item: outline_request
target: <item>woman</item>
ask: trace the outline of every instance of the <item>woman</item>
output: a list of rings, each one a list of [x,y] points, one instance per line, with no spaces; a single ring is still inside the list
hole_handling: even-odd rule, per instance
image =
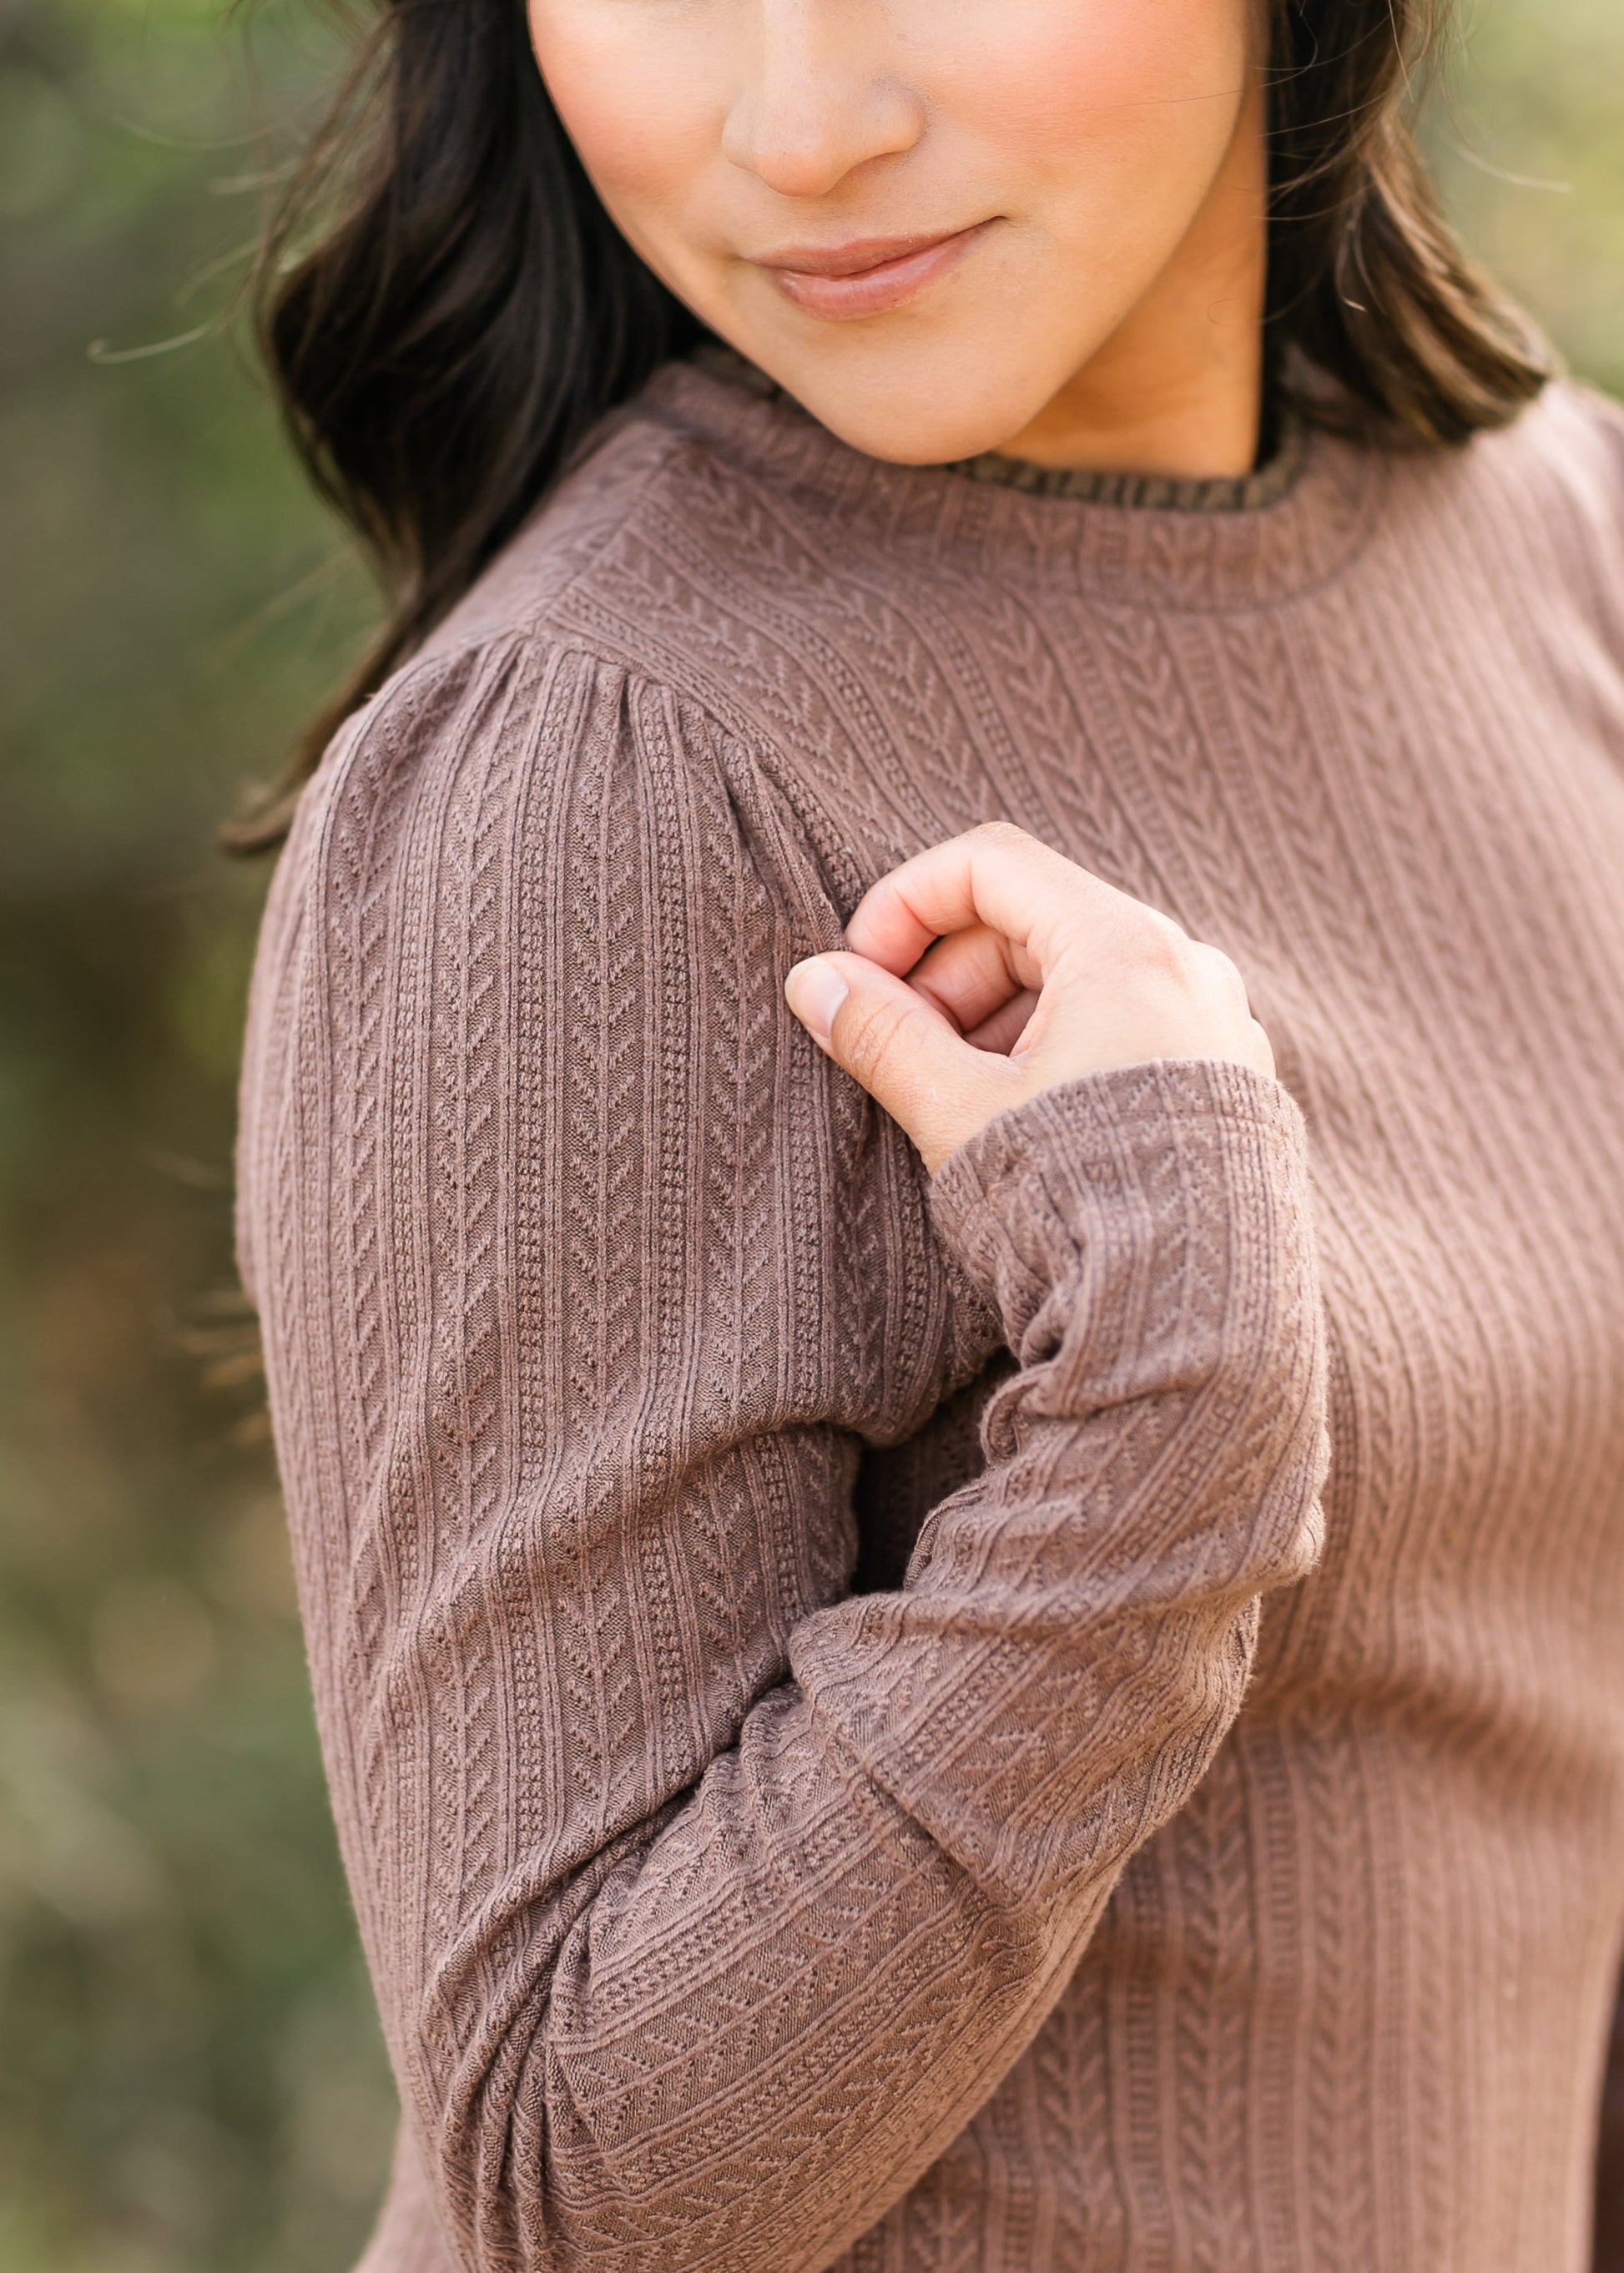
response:
[[[333,147],[362,154],[324,237],[271,263],[270,349],[306,454],[385,564],[399,607],[296,818],[268,911],[251,1019],[242,1150],[241,1258],[262,1312],[328,1774],[405,2119],[369,2273],[623,2269],[1542,2272],[1585,2260],[1608,2017],[1624,1919],[1624,424],[1544,361],[1437,219],[1397,110],[1420,24],[1384,0],[532,0],[402,4]]]

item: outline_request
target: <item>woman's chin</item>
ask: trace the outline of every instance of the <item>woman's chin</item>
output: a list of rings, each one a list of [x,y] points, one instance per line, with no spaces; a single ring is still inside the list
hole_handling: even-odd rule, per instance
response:
[[[703,297],[690,301],[715,332],[770,377],[834,436],[861,454],[899,465],[926,466],[956,462],[1004,446],[1039,417],[1071,367],[1064,364],[1054,385],[1033,372],[1056,359],[1043,341],[1017,338],[1008,314],[981,310],[973,320],[925,327],[899,314],[866,324],[786,320],[778,307],[707,305]]]
[[[977,401],[965,401],[963,385],[944,372],[920,375],[900,368],[893,373],[865,373],[861,386],[831,386],[810,377],[802,386],[787,379],[780,380],[807,410],[839,439],[866,455],[906,467],[951,464],[1004,447],[1027,427],[1043,403],[1028,401],[1026,389],[1005,397],[996,389]]]

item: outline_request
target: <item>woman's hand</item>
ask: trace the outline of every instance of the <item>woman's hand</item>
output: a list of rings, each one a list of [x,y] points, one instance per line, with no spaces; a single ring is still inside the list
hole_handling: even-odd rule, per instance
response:
[[[917,855],[883,878],[865,895],[846,931],[850,950],[801,961],[785,981],[788,1005],[821,1046],[899,1121],[933,1174],[951,1153],[1000,1113],[1054,1085],[1114,1067],[1161,1058],[1231,1060],[1274,1075],[1273,1048],[1250,1009],[1241,973],[1222,951],[1193,940],[1169,919],[1079,867],[1011,824],[989,823]]]

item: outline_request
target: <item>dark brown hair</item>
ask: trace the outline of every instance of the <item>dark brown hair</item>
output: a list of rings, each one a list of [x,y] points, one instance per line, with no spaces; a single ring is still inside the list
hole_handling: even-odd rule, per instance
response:
[[[258,334],[296,447],[320,491],[357,532],[380,573],[389,606],[381,634],[255,815],[227,833],[232,848],[250,851],[278,842],[300,788],[335,725],[413,650],[530,513],[593,423],[703,329],[629,248],[601,206],[557,117],[531,56],[523,0],[381,0],[374,34],[270,221],[255,277]],[[1467,256],[1442,217],[1410,133],[1415,77],[1438,45],[1448,0],[1268,0],[1272,200],[1267,323],[1273,367],[1306,375],[1300,409],[1312,420],[1440,447],[1509,421],[1550,376],[1550,358],[1532,329]]]

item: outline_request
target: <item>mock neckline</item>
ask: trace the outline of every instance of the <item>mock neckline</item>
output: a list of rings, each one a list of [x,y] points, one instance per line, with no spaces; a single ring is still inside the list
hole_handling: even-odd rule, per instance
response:
[[[1194,514],[1255,511],[1283,497],[1296,480],[1304,461],[1304,429],[1288,412],[1282,415],[1277,444],[1264,462],[1245,475],[1231,476],[1170,476],[1132,472],[1044,467],[1030,461],[991,452],[947,464],[944,470],[1039,496],[1116,506],[1129,510],[1160,510]]]
[[[770,378],[728,349],[710,349],[659,369],[642,400],[644,410],[680,431],[769,491],[786,492],[841,544],[868,536],[909,559],[927,554],[935,573],[1084,589],[1105,600],[1144,600],[1203,611],[1268,606],[1322,586],[1363,548],[1385,487],[1388,453],[1289,420],[1275,453],[1258,472],[1223,482],[1224,501],[1192,496],[1213,485],[1134,476],[1083,476],[1056,482],[1011,459],[909,467],[870,457],[838,439]]]

